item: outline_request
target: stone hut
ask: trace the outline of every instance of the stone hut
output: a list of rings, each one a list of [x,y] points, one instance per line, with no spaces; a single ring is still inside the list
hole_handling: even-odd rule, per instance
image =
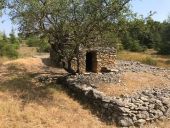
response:
[[[102,72],[107,72],[114,68],[115,64],[116,54],[116,49],[112,47],[112,48],[107,47],[105,48],[101,47],[97,47],[97,48],[84,49],[80,49],[80,73],[91,72],[95,73]],[[75,57],[72,62],[72,66],[74,70],[77,70],[77,62]]]

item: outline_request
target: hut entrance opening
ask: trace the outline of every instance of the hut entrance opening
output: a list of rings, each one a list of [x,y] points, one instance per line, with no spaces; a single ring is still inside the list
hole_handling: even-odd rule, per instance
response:
[[[87,52],[86,55],[86,71],[89,72],[97,72],[97,56],[96,51],[89,51],[91,52]]]

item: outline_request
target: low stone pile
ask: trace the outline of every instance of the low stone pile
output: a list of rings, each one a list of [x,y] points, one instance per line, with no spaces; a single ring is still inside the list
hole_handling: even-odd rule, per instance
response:
[[[73,77],[66,77],[59,81],[66,86],[70,91],[75,93],[77,96],[82,97],[86,99],[87,103],[94,107],[101,118],[110,122],[115,121],[118,125],[123,127],[138,126],[145,124],[146,122],[153,121],[159,119],[164,119],[170,118],[170,88],[165,88],[161,90],[159,89],[146,90],[140,93],[135,94],[132,96],[113,97],[107,96],[103,93],[86,84],[79,84],[75,82]]]
[[[74,76],[73,76],[76,83],[81,84],[96,85],[103,83],[118,83],[120,81],[120,77],[121,73],[117,70],[107,73],[97,73],[99,74],[95,73],[90,73],[82,74],[78,74]]]
[[[115,65],[115,69],[119,71],[120,72],[126,72],[130,71],[135,72],[141,72],[152,73],[153,75],[164,76],[170,79],[170,68],[168,69],[157,67],[144,64],[143,64],[139,62],[132,61],[128,61],[118,60]]]
[[[94,108],[96,114],[102,119],[110,123],[115,122],[120,126],[125,127],[136,126],[140,126],[148,122],[165,119],[170,119],[170,85],[166,86],[166,88],[160,88],[150,89],[139,92],[130,96],[115,96],[111,97],[101,92],[96,89],[98,84],[103,83],[118,83],[120,80],[120,76],[125,72],[145,72],[149,73],[170,79],[170,70],[162,68],[142,64],[138,62],[128,61],[118,61],[114,69],[107,73],[99,73],[97,74],[93,73],[89,73],[73,75],[68,75],[64,77],[62,76],[43,76],[38,78],[39,81],[45,83],[59,83],[63,85],[68,90],[76,96],[80,100],[85,100],[86,103]]]
[[[152,66],[140,63],[141,62],[127,61],[122,61],[118,60],[114,68],[107,72],[99,73],[88,73],[80,74],[73,76],[76,83],[79,84],[86,84],[90,85],[97,86],[100,84],[106,83],[104,84],[110,83],[115,84],[120,82],[120,78],[123,73],[126,72],[143,72],[150,73],[157,76],[162,76],[170,79],[170,70],[168,69]]]

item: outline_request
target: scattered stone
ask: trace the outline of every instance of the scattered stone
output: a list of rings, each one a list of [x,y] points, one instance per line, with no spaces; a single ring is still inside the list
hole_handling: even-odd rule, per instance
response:
[[[146,120],[142,119],[140,119],[136,121],[135,124],[135,125],[139,126],[145,124],[146,122]]]
[[[128,127],[134,125],[134,124],[131,118],[127,117],[119,117],[119,119],[118,124],[123,127]]]
[[[116,83],[120,82],[120,75],[124,72],[132,71],[135,72],[148,72],[157,75],[165,77],[170,77],[170,70],[151,66],[142,64],[138,62],[128,61],[118,61],[115,68],[110,71],[112,72],[106,73],[97,73],[99,74],[91,73],[73,75],[62,78],[62,84],[64,83],[65,87],[66,87],[73,93],[78,97],[83,96],[87,103],[95,108],[98,114],[100,114],[102,118],[106,119],[110,121],[116,120],[119,125],[123,127],[129,127],[135,125],[140,126],[144,124],[149,121],[154,121],[158,119],[170,118],[170,87],[159,89],[157,88],[144,90],[131,96],[125,95],[114,97],[110,97],[101,92],[96,89],[97,84],[102,83]],[[41,77],[38,81],[46,83],[46,81],[53,82],[57,82],[58,80],[54,78],[48,77]]]

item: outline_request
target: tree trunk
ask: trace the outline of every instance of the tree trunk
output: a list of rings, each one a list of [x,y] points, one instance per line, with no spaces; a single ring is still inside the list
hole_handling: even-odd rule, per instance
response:
[[[63,67],[67,72],[72,74],[76,74],[76,72],[72,69],[71,64],[71,60],[66,61],[68,62],[63,62]]]
[[[51,48],[53,51],[52,53],[51,51],[52,55],[50,55],[50,59],[53,61],[58,61],[53,63],[57,63],[57,66],[60,65],[60,67],[64,68],[67,72],[71,74],[75,74],[76,72],[72,69],[71,64],[71,60],[73,59],[69,59],[69,60],[65,58],[63,58],[62,54],[55,48],[55,44],[53,44],[52,43]]]
[[[77,71],[75,72],[80,73],[80,61],[79,50],[79,46],[76,47],[76,52],[77,64]]]

